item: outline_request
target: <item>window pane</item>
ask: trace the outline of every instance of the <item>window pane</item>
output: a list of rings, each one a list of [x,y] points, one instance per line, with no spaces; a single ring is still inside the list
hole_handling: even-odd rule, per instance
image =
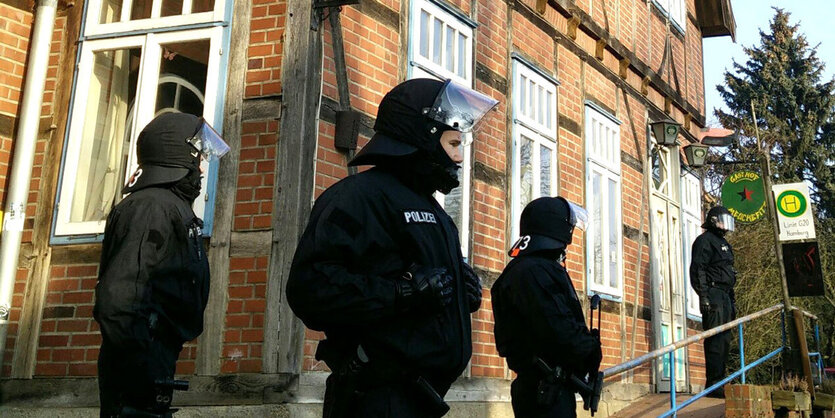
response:
[[[551,179],[552,177],[552,161],[551,163],[552,152],[550,148],[544,146],[540,146],[540,196],[552,196],[552,190]]]
[[[467,76],[466,72],[467,66],[467,62],[466,60],[467,56],[466,52],[467,44],[467,37],[460,33],[458,35],[458,64],[457,75],[466,78]]]
[[[533,171],[532,160],[533,142],[528,138],[521,136],[520,159],[520,208],[525,208],[523,207],[533,200]]]
[[[193,0],[192,4],[192,8],[191,12],[196,13],[212,11],[214,9],[215,1],[213,0]]]
[[[430,15],[425,11],[421,9],[420,24],[420,35],[419,54],[425,58],[429,58],[429,23]]]
[[[603,256],[603,240],[602,205],[601,174],[597,172],[593,172],[592,189],[592,235],[594,242],[593,250],[594,282],[601,285],[605,284],[604,283]]]
[[[538,115],[537,120],[538,123],[543,124],[545,123],[544,118],[544,113],[545,109],[544,102],[545,99],[544,94],[544,90],[542,86],[537,86],[538,95],[537,112]]]
[[[103,24],[107,23],[111,23],[120,21],[122,9],[122,0],[103,0],[101,6],[101,11],[100,16],[99,23]]]
[[[162,56],[155,114],[171,112],[182,112],[202,116],[209,52],[209,40],[194,41],[162,45]]]
[[[440,19],[434,18],[433,20],[434,24],[433,35],[434,36],[433,43],[433,49],[432,60],[436,65],[441,65],[442,43],[443,32],[442,29],[442,23]]]
[[[651,156],[652,158],[652,176],[654,185],[656,190],[659,190],[664,180],[664,173],[662,167],[659,153],[656,148],[653,148]]]
[[[519,93],[520,97],[519,101],[520,105],[520,109],[519,110],[522,115],[527,115],[526,107],[527,101],[527,79],[524,75],[519,78],[521,79],[520,84]]]
[[[454,51],[455,53],[454,43],[456,39],[455,29],[447,25],[446,30],[445,43],[446,47],[444,60],[446,69],[454,73],[455,58]]]
[[[161,11],[161,16],[169,16],[180,15],[182,14],[183,0],[162,0]]]
[[[151,17],[152,7],[153,0],[133,0],[132,4],[131,13],[131,20],[147,19]]]
[[[528,93],[527,116],[533,119],[536,117],[535,109],[536,91],[534,82],[529,81],[525,87],[529,90]]]
[[[80,157],[78,162],[74,193],[71,201],[70,222],[100,221],[105,219],[108,212],[121,198],[130,140],[130,122],[133,103],[136,96],[136,86],[141,48],[94,52],[92,75],[85,105]]]
[[[546,113],[545,126],[549,129],[553,128],[553,107],[552,102],[553,98],[553,94],[549,91],[546,96]]]
[[[618,232],[621,227],[617,221],[617,212],[618,196],[617,185],[614,180],[609,179],[608,184],[608,215],[609,235],[608,239],[609,243],[609,285],[614,288],[618,288],[620,275],[618,270],[619,258],[619,251]]]
[[[462,194],[463,188],[461,184],[459,186],[451,190],[451,192],[444,197],[444,209],[454,221],[456,225],[461,231],[462,211]],[[460,172],[459,177],[460,179]]]

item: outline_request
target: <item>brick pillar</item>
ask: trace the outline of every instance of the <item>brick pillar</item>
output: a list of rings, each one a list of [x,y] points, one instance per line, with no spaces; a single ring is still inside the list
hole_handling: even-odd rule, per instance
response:
[[[775,417],[772,407],[771,396],[771,391],[769,387],[763,386],[736,384],[725,384],[725,409],[727,418],[766,417]]]

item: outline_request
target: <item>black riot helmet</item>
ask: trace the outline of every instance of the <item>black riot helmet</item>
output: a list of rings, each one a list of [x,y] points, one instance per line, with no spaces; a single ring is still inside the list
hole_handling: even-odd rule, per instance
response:
[[[424,155],[449,177],[446,181],[455,183],[451,188],[457,186],[457,165],[449,157],[440,144],[440,139],[444,131],[455,130],[462,132],[471,132],[486,114],[497,105],[497,101],[471,89],[455,84],[449,80],[443,81],[425,78],[408,80],[396,86],[386,94],[380,103],[374,128],[376,133],[348,165],[354,166],[363,165],[379,165],[390,161],[392,157],[402,157],[414,154]]]
[[[709,210],[702,228],[723,233],[732,232],[735,230],[735,221],[729,210],[722,206],[715,206]]]
[[[201,117],[185,113],[165,113],[154,118],[140,133],[137,140],[137,158],[139,166],[122,192],[129,193],[149,186],[174,183],[194,172],[199,172],[201,153],[204,158],[220,157],[230,150],[228,146],[211,126]]]
[[[520,222],[520,237],[510,250],[509,254],[514,257],[543,250],[556,250],[563,249],[572,242],[573,231],[575,227],[585,231],[588,224],[588,212],[580,206],[567,201],[564,197],[540,197],[530,202],[522,211]]]

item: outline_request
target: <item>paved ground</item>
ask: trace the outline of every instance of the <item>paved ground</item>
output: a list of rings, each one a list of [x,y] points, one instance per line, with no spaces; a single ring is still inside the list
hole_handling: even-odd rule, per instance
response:
[[[626,408],[611,416],[613,418],[640,417],[657,417],[663,413],[670,409],[670,398],[669,394],[652,394],[643,397]],[[678,418],[719,418],[724,417],[725,408],[724,399],[706,398],[702,398],[682,410],[678,414]],[[678,405],[691,397],[678,395],[676,399]]]

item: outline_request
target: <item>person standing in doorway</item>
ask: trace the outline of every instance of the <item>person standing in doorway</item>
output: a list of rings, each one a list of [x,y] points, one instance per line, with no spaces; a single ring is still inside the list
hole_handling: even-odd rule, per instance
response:
[[[717,206],[710,209],[702,226],[706,231],[697,237],[692,246],[692,259],[690,267],[691,285],[699,296],[704,331],[734,320],[736,315],[734,286],[736,282],[733,249],[724,236],[735,229],[734,218],[724,206]],[[706,388],[710,387],[726,377],[726,365],[732,336],[729,330],[705,339],[704,348],[706,363]],[[708,395],[712,397],[725,397],[721,386]]]

